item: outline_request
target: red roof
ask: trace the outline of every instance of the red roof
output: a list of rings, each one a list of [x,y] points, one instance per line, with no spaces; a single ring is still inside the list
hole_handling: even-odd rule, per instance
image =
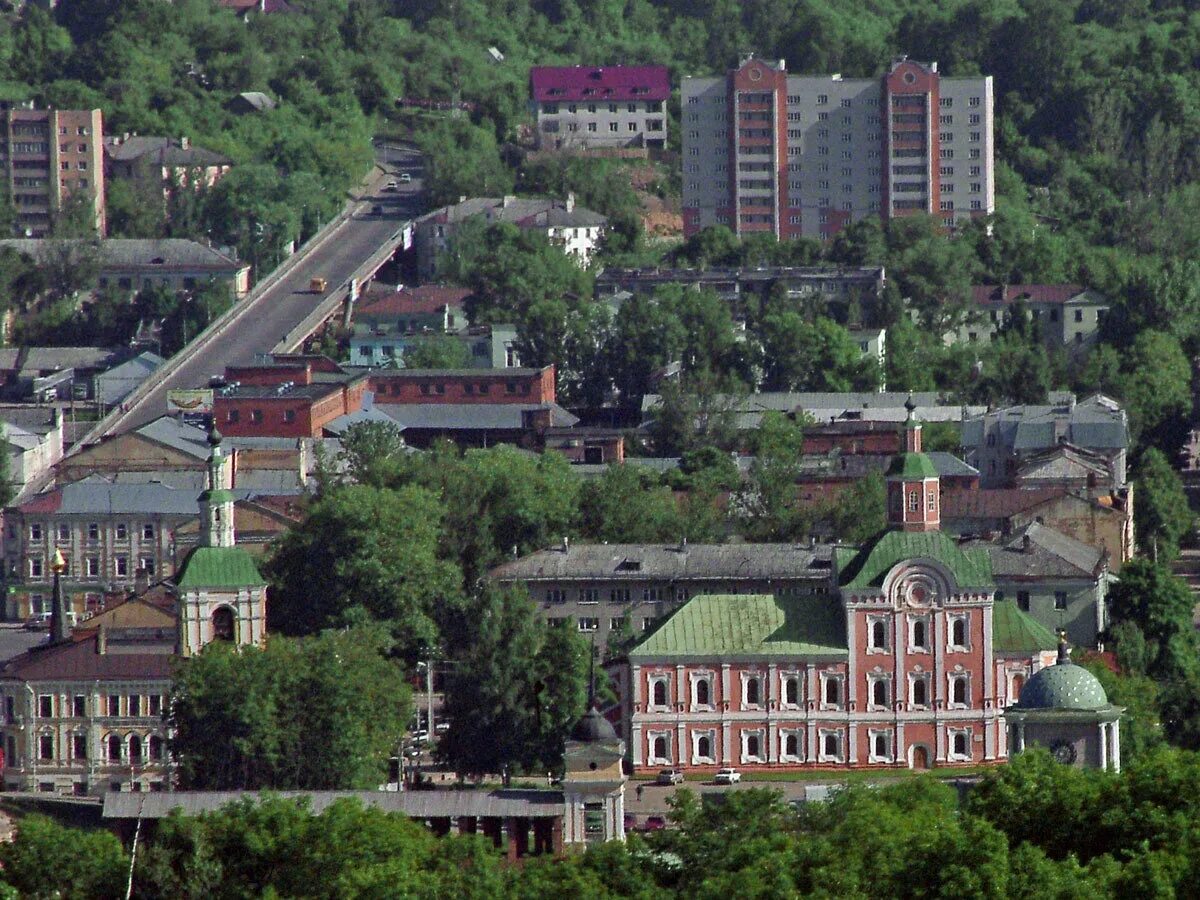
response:
[[[162,652],[162,648],[137,649],[135,645],[122,647],[116,652],[98,653],[96,647],[96,631],[75,631],[70,639],[57,645],[45,644],[33,648],[5,663],[0,670],[0,677],[29,681],[52,680],[99,679],[167,680],[171,678],[176,657],[173,652]]]
[[[530,80],[533,97],[536,102],[577,101],[618,101],[641,100],[663,101],[669,98],[671,89],[668,71],[665,66],[561,67],[531,67]]]
[[[17,507],[23,513],[55,513],[61,508],[63,499],[61,489],[56,489],[39,494]]]
[[[1021,300],[1036,303],[1064,303],[1087,290],[1084,286],[1076,284],[1020,284],[1016,285],[978,285],[972,287],[972,299],[976,305],[1001,305],[1006,306]]]
[[[1069,493],[1064,487],[1047,487],[1043,488],[1000,488],[944,491],[942,497],[942,520],[967,518],[974,519],[1005,519],[1028,511],[1046,502],[1064,496]]]
[[[460,309],[471,292],[464,288],[433,285],[423,285],[384,294],[367,293],[366,302],[359,307],[359,313],[365,315],[403,315],[439,312],[445,306]]]

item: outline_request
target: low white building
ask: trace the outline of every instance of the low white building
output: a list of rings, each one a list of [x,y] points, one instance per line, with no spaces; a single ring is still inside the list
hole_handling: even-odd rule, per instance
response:
[[[48,471],[62,459],[64,450],[63,439],[63,416],[60,408],[34,407],[16,411],[0,409],[0,432],[6,445],[9,458],[8,480],[14,497],[20,496],[27,486]]]

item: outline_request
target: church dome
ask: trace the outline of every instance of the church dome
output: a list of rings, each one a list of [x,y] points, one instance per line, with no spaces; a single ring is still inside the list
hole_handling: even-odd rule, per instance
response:
[[[577,741],[585,743],[602,743],[619,741],[619,739],[612,724],[593,706],[576,724],[571,733],[571,739]]]
[[[1067,660],[1042,669],[1027,682],[1020,692],[1017,709],[1100,710],[1108,705],[1108,698],[1100,682],[1091,672]]]

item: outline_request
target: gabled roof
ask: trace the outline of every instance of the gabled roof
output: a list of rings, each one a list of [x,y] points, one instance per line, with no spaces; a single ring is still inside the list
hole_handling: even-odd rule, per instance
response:
[[[447,306],[457,309],[462,307],[465,300],[471,293],[469,289],[437,285],[423,285],[414,287],[403,287],[397,291],[387,292],[369,292],[365,298],[360,299],[356,315],[363,316],[398,316],[420,314],[429,314],[440,311]]]
[[[1054,634],[1045,626],[1020,610],[1012,599],[994,602],[992,624],[993,648],[996,653],[1026,655],[1056,649],[1058,642]]]
[[[101,270],[134,269],[156,271],[165,271],[174,269],[208,271],[215,273],[235,273],[248,266],[212,248],[192,240],[171,238],[157,239],[140,239],[108,238],[98,242]],[[10,247],[36,260],[44,244],[42,239],[16,238],[0,240],[0,247]]]
[[[1050,487],[1022,488],[1007,488],[946,491],[942,492],[942,523],[956,519],[982,519],[995,520],[1006,519],[1018,514],[1027,512],[1050,501],[1066,496],[1069,492],[1064,486]]]
[[[887,475],[890,479],[917,480],[934,478],[938,477],[938,471],[931,460],[926,454],[918,452],[907,452],[895,455],[892,460],[887,471]]]
[[[473,198],[435,210],[417,220],[418,225],[435,224],[457,224],[476,216],[481,216],[489,223],[508,222],[523,228],[574,227],[599,227],[607,224],[607,217],[586,208],[575,206],[568,210],[565,201],[540,198],[505,197],[501,198]]]
[[[0,670],[0,677],[32,681],[98,680],[120,679],[143,680],[169,680],[172,675],[174,660],[173,634],[170,629],[121,629],[129,640],[122,640],[119,634],[108,634],[108,652],[98,653],[95,630],[77,631],[65,643],[40,645],[8,661]]]
[[[67,515],[80,514],[113,515],[134,514],[195,516],[198,509],[195,494],[189,490],[181,490],[159,483],[114,484],[98,476],[92,476],[77,482],[72,482],[33,497],[17,507],[22,513]]]
[[[228,165],[232,162],[228,157],[202,147],[189,145],[185,147],[180,139],[170,137],[133,135],[126,138],[112,136],[105,139],[104,150],[106,157],[117,162],[130,162],[144,159],[163,167],[206,167]]]
[[[253,558],[247,551],[239,547],[202,547],[196,548],[189,554],[176,578],[176,584],[180,590],[204,588],[232,588],[261,586],[266,584]]]
[[[994,576],[999,577],[1082,578],[1092,580],[1097,577],[1104,555],[1104,551],[1078,541],[1052,528],[1033,521],[1016,535],[999,542],[972,542],[967,546],[983,548],[990,557]]]
[[[926,532],[908,532],[892,530],[885,533],[863,548],[840,547],[835,549],[840,587],[845,588],[881,587],[889,571],[897,564],[905,560],[924,558],[936,560],[948,568],[961,588],[985,588],[994,586],[990,561],[986,552],[979,549],[962,550],[953,539],[940,531]]]
[[[629,660],[648,660],[677,657],[713,656],[746,659],[796,658],[802,656],[845,656],[848,650],[844,614],[838,602],[831,598],[778,598],[768,595],[700,595],[691,599],[630,653]]]
[[[981,306],[1007,306],[1021,301],[1033,304],[1063,304],[1079,300],[1084,300],[1097,305],[1108,306],[1107,298],[1078,284],[1018,284],[1016,285],[977,285],[972,287],[972,299],[975,304]]]
[[[497,403],[487,404],[424,403],[418,404],[388,404],[376,404],[375,409],[383,412],[402,429],[417,429],[438,430],[445,429],[478,431],[491,429],[518,430],[526,427],[523,412],[549,409],[552,426],[568,426],[576,424],[579,419],[556,403],[530,404]]]
[[[1107,479],[1111,474],[1110,466],[1105,454],[1063,443],[1031,455],[1023,459],[1017,469],[1016,478],[1017,482],[1046,479],[1060,482],[1085,480],[1090,476]]]
[[[668,99],[672,90],[667,66],[615,66],[601,67],[579,66],[537,66],[530,69],[530,85],[534,100],[540,102],[565,102],[578,101],[599,102],[640,100],[661,101]]]

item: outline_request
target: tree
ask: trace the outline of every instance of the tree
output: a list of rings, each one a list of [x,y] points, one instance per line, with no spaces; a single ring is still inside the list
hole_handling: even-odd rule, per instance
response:
[[[388,758],[395,753],[410,716],[410,691],[398,666],[382,655],[388,641],[380,632],[360,629],[295,639],[274,636],[264,648],[213,643],[196,656],[183,660],[173,680],[170,712],[171,748],[181,786],[193,790],[329,789],[374,788],[386,778]]]
[[[340,458],[348,475],[354,482],[378,488],[388,487],[398,476],[397,467],[401,466],[407,450],[402,431],[395,423],[379,421],[366,421],[352,424],[345,431],[341,440]]]
[[[745,482],[737,495],[736,506],[746,539],[760,541],[794,541],[806,535],[812,525],[813,511],[799,508],[796,489],[803,452],[803,423],[792,420],[780,412],[768,411],[763,417],[753,440],[754,457]]]
[[[467,368],[471,362],[465,343],[455,336],[446,334],[417,337],[405,346],[403,356],[405,367],[413,369],[458,369]]]
[[[33,814],[20,818],[14,840],[0,844],[0,864],[3,868],[3,882],[0,886],[0,897],[58,897],[82,900],[90,898],[123,896],[128,862],[119,840],[107,831],[83,831],[65,827],[45,816]]]
[[[679,506],[671,489],[657,484],[658,480],[652,472],[632,462],[609,465],[601,477],[584,483],[580,496],[580,528],[589,540],[605,543],[657,543],[678,541],[686,532]]]
[[[314,634],[325,628],[354,625],[374,620],[384,624],[393,637],[395,654],[414,663],[424,651],[440,642],[440,626],[451,616],[460,599],[461,575],[454,563],[438,557],[441,528],[445,513],[435,494],[411,484],[394,490],[352,484],[331,491],[312,504],[308,518],[285,534],[265,567],[271,586],[270,629],[292,635]]]
[[[1186,430],[1186,418],[1191,412],[1191,367],[1177,340],[1166,333],[1147,330],[1138,335],[1127,354],[1120,384],[1120,395],[1128,408],[1132,438],[1153,442],[1172,450],[1179,445],[1179,435]]]
[[[650,428],[656,455],[663,456],[679,455],[694,447],[708,446],[729,450],[738,443],[737,414],[745,389],[744,385],[732,379],[722,379],[710,373],[701,372],[688,376],[661,382],[658,403],[647,411],[653,415]]]
[[[1194,528],[1194,517],[1189,508],[1188,499],[1178,474],[1158,448],[1152,446],[1144,452],[1137,466],[1135,482],[1137,490],[1138,514],[1136,520],[1138,545],[1155,559],[1168,563],[1178,557],[1180,541]]]
[[[836,539],[855,544],[864,543],[881,532],[887,525],[886,486],[883,476],[876,472],[856,481],[829,504],[827,513],[833,535]]]
[[[872,390],[877,387],[880,375],[872,361],[863,357],[858,346],[845,329],[828,318],[819,317],[810,323],[797,313],[768,314],[764,319],[761,333],[766,373],[764,389],[780,391],[831,391]]]
[[[463,119],[450,119],[435,123],[417,136],[417,143],[427,161],[425,182],[433,205],[441,205],[458,202],[460,197],[496,197],[511,193],[513,186],[513,174],[502,164],[494,131],[488,127],[473,124]]]

